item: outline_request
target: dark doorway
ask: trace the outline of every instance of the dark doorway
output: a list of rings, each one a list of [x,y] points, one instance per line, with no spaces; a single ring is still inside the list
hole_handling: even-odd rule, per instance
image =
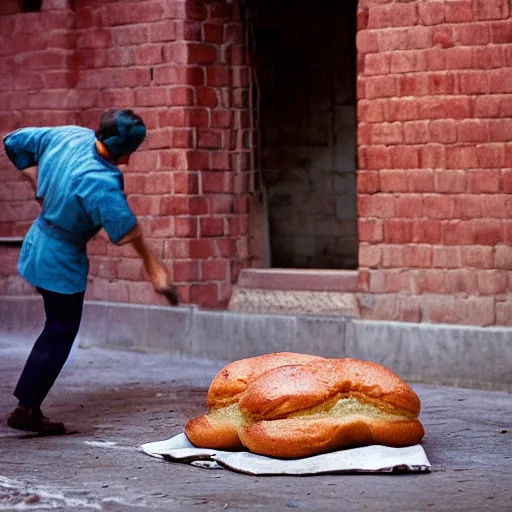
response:
[[[254,65],[258,79],[262,179],[266,187],[271,251],[271,266],[277,268],[357,269],[356,147],[357,120],[356,111],[356,64],[357,0],[281,0],[277,1],[259,0],[252,4],[251,14],[254,37]]]

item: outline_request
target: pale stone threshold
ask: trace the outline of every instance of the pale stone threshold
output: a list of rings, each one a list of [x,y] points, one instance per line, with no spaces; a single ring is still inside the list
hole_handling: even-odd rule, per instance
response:
[[[359,309],[356,295],[358,282],[358,271],[352,271],[296,269],[244,269],[241,273],[228,307],[230,311],[249,313],[272,314],[298,314],[331,315],[350,317],[359,317]]]

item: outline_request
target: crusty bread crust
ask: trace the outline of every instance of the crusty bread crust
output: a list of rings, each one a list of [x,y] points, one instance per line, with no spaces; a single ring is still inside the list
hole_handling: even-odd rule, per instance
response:
[[[338,395],[345,394],[357,395],[360,401],[374,404],[384,411],[394,412],[416,418],[420,411],[420,401],[412,389],[390,370],[375,363],[346,358],[317,361],[304,365],[293,365],[276,368],[267,372],[249,385],[245,393],[240,397],[239,406],[242,413],[251,421],[278,419],[295,412],[313,408],[321,404],[325,404]]]
[[[185,427],[185,433],[192,444],[199,447],[228,450],[238,450],[244,448],[237,433],[242,423],[242,418],[236,405],[239,398],[246,389],[248,385],[267,371],[284,365],[297,364],[304,364],[324,359],[316,356],[287,352],[281,352],[239,360],[229,364],[222,369],[213,380],[209,388],[207,399],[208,414],[190,420]]]
[[[424,434],[423,427],[417,419],[382,419],[360,415],[351,415],[347,417],[306,419],[298,418],[269,421],[261,421],[253,425],[247,424],[240,429],[239,434],[242,442],[251,452],[262,455],[279,458],[301,458],[337,450],[375,444],[396,447],[412,446],[420,442]]]
[[[248,385],[262,374],[269,370],[282,366],[293,364],[304,364],[318,360],[323,360],[323,358],[316,356],[287,352],[281,352],[239,360],[229,364],[222,369],[213,380],[209,388],[207,398],[207,408],[210,410],[230,405],[237,402],[239,397],[245,390]]]
[[[292,353],[279,353],[234,362],[224,368],[213,380],[208,395],[209,414],[193,419],[186,424],[185,433],[195,446],[227,450],[239,450],[244,446],[254,453],[281,458],[305,457],[338,449],[375,444],[399,447],[417,444],[424,435],[423,427],[417,418],[420,411],[420,401],[412,389],[390,370],[378,364],[352,359],[327,359]]]

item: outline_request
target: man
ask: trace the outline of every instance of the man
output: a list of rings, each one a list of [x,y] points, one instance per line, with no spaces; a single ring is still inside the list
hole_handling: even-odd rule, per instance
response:
[[[13,428],[48,435],[66,433],[64,423],[51,421],[41,413],[41,405],[55,381],[66,361],[79,328],[88,273],[87,243],[102,227],[116,246],[131,243],[142,258],[149,277],[156,291],[165,295],[173,305],[179,301],[176,291],[170,284],[166,268],[154,256],[147,246],[136,218],[130,209],[123,191],[123,176],[117,165],[128,164],[130,156],[142,143],[146,134],[146,128],[141,118],[130,110],[113,110],[103,115],[97,132],[79,126],[67,126],[52,128],[23,128],[9,134],[3,140],[7,155],[19,170],[25,170],[36,191],[36,197],[43,208],[25,237],[18,262],[18,269],[22,277],[32,284],[43,297],[46,319],[45,325],[30,354],[13,394],[20,401],[6,422]]]

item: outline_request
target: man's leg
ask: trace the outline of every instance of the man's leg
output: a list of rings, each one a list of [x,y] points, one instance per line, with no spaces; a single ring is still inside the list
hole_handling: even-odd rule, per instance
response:
[[[65,428],[61,423],[53,423],[44,418],[40,411],[40,407],[54,383],[67,359],[79,329],[83,306],[84,293],[66,295],[39,289],[44,301],[46,320],[43,331],[36,341],[23,370],[13,394],[19,399],[19,406],[9,418],[7,423],[12,427],[24,430],[37,431],[47,433],[54,430],[58,433]]]

